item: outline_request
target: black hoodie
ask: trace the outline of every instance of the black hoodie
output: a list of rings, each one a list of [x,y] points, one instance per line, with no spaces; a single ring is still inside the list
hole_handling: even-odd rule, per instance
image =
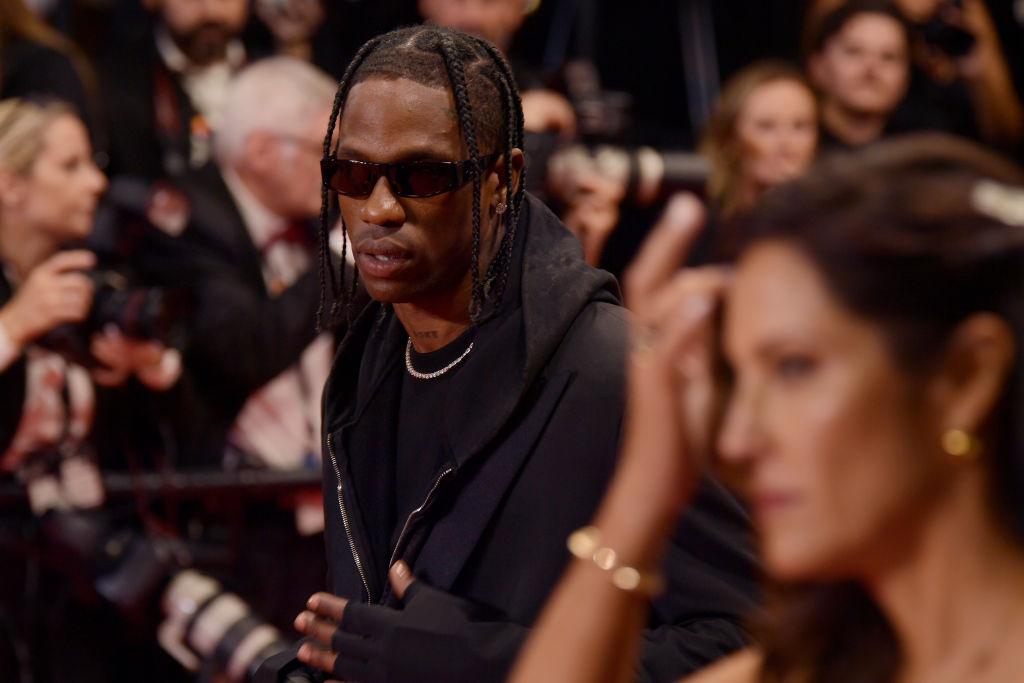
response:
[[[324,483],[329,590],[341,597],[388,606],[388,626],[380,630],[377,661],[361,675],[368,681],[499,681],[506,675],[523,640],[567,563],[566,535],[590,520],[611,477],[621,429],[627,326],[614,278],[585,264],[578,243],[542,203],[528,196],[523,209],[513,268],[504,301],[477,329],[474,348],[452,380],[440,430],[445,462],[424,494],[422,507],[401,524],[397,542],[390,510],[394,484],[395,428],[407,335],[391,310],[373,302],[359,317],[339,350],[324,396]],[[752,554],[742,509],[718,487],[709,483],[683,524],[684,546],[669,551],[669,593],[655,606],[641,680],[672,680],[744,644],[739,622],[753,604]],[[389,565],[404,558],[420,582],[413,595],[400,602],[390,591],[386,577]]]

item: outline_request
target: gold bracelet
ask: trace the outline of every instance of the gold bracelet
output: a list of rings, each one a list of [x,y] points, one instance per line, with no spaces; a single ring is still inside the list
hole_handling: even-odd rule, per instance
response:
[[[621,563],[615,550],[601,545],[601,531],[593,526],[586,526],[575,531],[567,538],[567,546],[571,554],[576,558],[592,562],[603,571],[610,572],[612,584],[617,588],[628,593],[636,593],[653,599],[664,590],[665,584],[664,578],[660,574],[652,572],[644,572],[634,567]]]

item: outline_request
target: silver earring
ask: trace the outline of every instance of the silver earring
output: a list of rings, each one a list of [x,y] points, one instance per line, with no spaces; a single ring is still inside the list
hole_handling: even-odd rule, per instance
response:
[[[499,202],[495,207],[495,212],[500,215],[505,213],[507,209],[507,204],[503,202]]]

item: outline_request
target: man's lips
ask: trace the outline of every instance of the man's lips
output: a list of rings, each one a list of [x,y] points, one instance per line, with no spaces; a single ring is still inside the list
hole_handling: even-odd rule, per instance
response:
[[[367,244],[356,248],[356,260],[361,272],[372,277],[389,278],[394,276],[407,266],[413,255],[408,251],[390,244]]]

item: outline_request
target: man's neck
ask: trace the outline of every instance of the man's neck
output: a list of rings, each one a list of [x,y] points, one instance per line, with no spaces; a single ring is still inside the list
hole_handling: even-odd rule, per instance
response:
[[[822,122],[824,127],[834,136],[847,145],[860,146],[876,141],[882,136],[888,119],[886,116],[859,112],[843,107],[834,102],[825,102],[822,109]]]
[[[416,351],[422,353],[432,352],[442,348],[457,338],[467,330],[471,324],[468,311],[471,298],[471,284],[463,283],[455,293],[434,301],[410,303],[397,303],[393,305],[396,315],[408,334]]]
[[[458,316],[442,315],[425,308],[421,308],[411,304],[394,304],[396,314],[409,336],[416,351],[422,353],[432,352],[442,348],[463,334],[470,325],[468,315]]]

